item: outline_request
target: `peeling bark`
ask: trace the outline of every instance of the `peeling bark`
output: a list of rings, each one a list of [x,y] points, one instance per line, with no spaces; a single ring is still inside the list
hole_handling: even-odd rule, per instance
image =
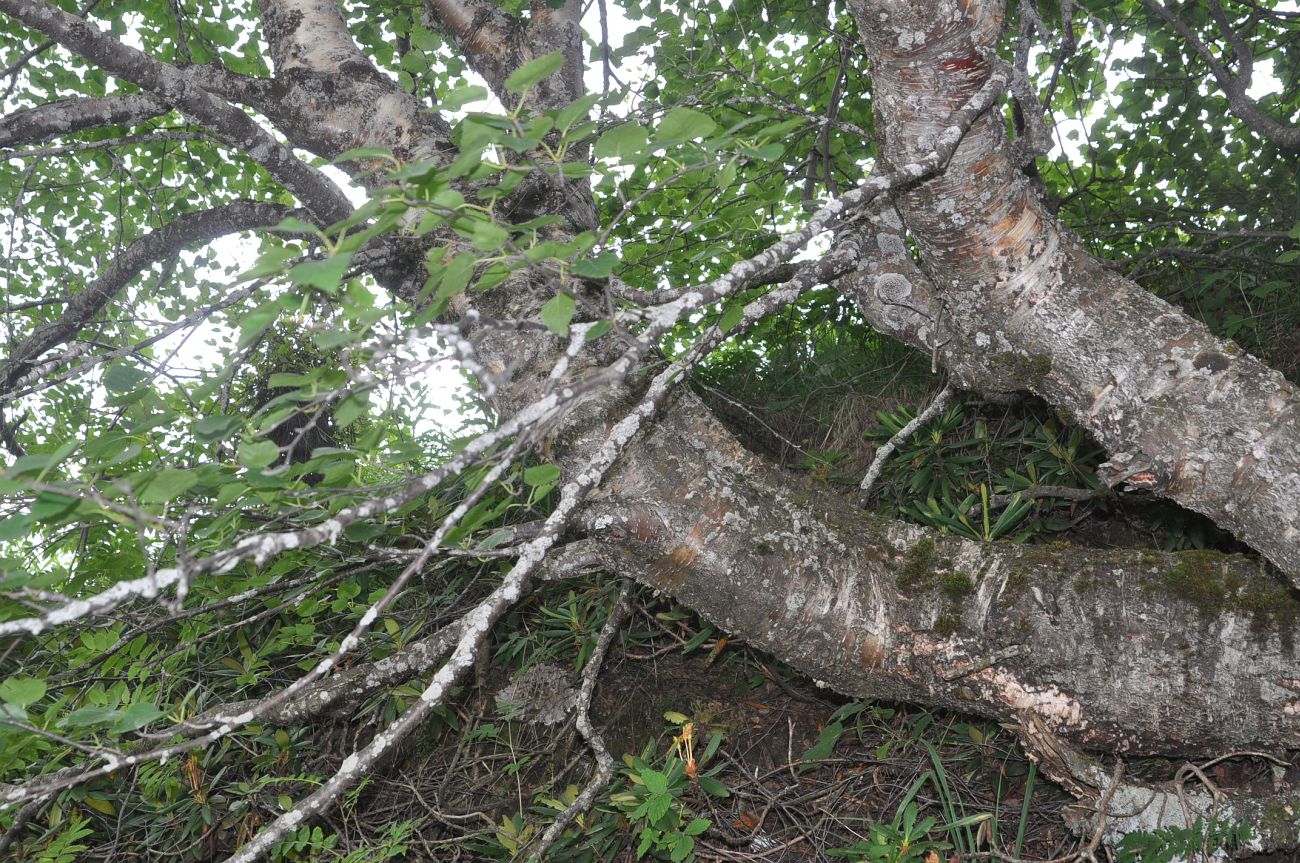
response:
[[[984,366],[1069,411],[1111,454],[1102,474],[1109,485],[1151,490],[1207,516],[1268,557],[1300,586],[1300,393],[1278,373],[1134,283],[1109,270],[1048,212],[1011,158],[1001,113],[991,112],[973,126],[942,175],[919,184],[898,200],[905,220],[939,289],[938,303],[951,338],[984,357]],[[993,50],[1002,29],[1002,4],[988,0],[965,4],[951,0],[923,6],[859,0],[850,4],[862,31],[872,69],[875,104],[884,129],[883,157],[899,165],[914,160],[949,123],[948,117],[991,75]],[[907,297],[902,283],[874,286]]]

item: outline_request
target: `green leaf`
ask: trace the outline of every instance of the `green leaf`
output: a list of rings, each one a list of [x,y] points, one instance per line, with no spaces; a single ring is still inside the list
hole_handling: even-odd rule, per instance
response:
[[[576,311],[576,300],[567,293],[559,293],[544,304],[541,310],[541,319],[546,326],[558,335],[567,335],[569,325]]]
[[[667,815],[672,806],[673,801],[673,797],[665,793],[661,794],[655,794],[646,800],[647,810],[646,817],[649,822],[656,824]]]
[[[18,513],[10,515],[0,520],[0,540],[5,542],[21,538],[29,533],[37,520],[31,515]]]
[[[844,727],[841,723],[837,722],[826,726],[812,746],[800,757],[800,771],[804,772],[816,768],[820,762],[829,757],[833,752],[835,746],[844,731]]]
[[[474,289],[480,292],[489,290],[504,281],[513,271],[510,267],[502,263],[498,262],[490,265],[484,269],[479,279],[475,282]]]
[[[700,835],[710,827],[712,822],[708,819],[698,818],[688,824],[682,831],[685,835],[692,836]]]
[[[151,376],[147,373],[127,363],[113,363],[106,372],[103,380],[105,388],[110,392],[119,394],[131,392],[140,384]]]
[[[613,158],[628,162],[635,162],[649,151],[649,140],[645,129],[635,124],[627,123],[608,130],[597,140],[594,150],[594,158]]]
[[[350,149],[345,151],[332,159],[330,164],[340,164],[348,161],[368,159],[383,159],[396,165],[397,161],[389,150],[382,147],[369,146]]]
[[[509,238],[509,231],[493,222],[479,221],[474,223],[472,234],[472,240],[476,248],[486,252],[495,251],[505,245]]]
[[[0,701],[24,708],[38,701],[45,695],[47,687],[44,681],[32,678],[9,678],[0,684]]]
[[[725,191],[735,182],[738,172],[736,160],[733,159],[724,166],[723,170],[718,173],[715,184],[718,189]]]
[[[288,276],[295,283],[316,288],[330,294],[337,292],[340,282],[350,266],[352,257],[349,252],[334,256],[302,262],[289,269]]]
[[[488,89],[480,85],[463,85],[452,90],[439,98],[438,103],[440,109],[447,111],[458,111],[466,104],[487,99],[489,95]]]
[[[718,125],[708,116],[691,108],[677,107],[668,112],[660,122],[656,130],[656,142],[668,144],[679,143],[696,138],[705,137],[713,133]]]
[[[239,348],[246,347],[257,339],[265,329],[271,325],[279,316],[281,311],[278,303],[266,303],[245,314],[240,321],[240,337],[238,343]]]
[[[579,98],[559,112],[555,120],[555,127],[563,132],[567,132],[575,122],[588,116],[592,108],[600,101],[601,94],[592,93]]]
[[[282,246],[276,246],[262,250],[252,268],[240,274],[238,281],[242,282],[270,276],[278,275],[285,271],[288,261],[300,256],[300,251],[296,249]]]
[[[337,407],[335,414],[336,423],[339,428],[347,428],[360,417],[366,414],[369,408],[368,399],[365,393],[354,393],[342,400]]]
[[[83,727],[110,723],[115,722],[120,714],[117,710],[101,707],[84,707],[73,712],[65,717],[60,724],[66,727]]]
[[[148,702],[135,702],[122,709],[112,728],[113,732],[122,733],[133,731],[155,721],[165,714],[153,704]]]
[[[177,469],[165,469],[158,474],[148,485],[140,496],[141,503],[166,503],[176,498],[195,485],[198,481],[198,476],[192,471]]]
[[[505,87],[510,93],[521,94],[529,88],[558,71],[564,65],[564,56],[562,51],[556,51],[533,59],[519,68],[508,77],[505,82]]]
[[[744,312],[744,303],[740,302],[732,302],[726,306],[718,322],[718,327],[720,331],[724,333],[728,332],[736,326],[742,320]]]
[[[254,469],[260,469],[268,466],[279,458],[279,448],[274,442],[267,440],[258,440],[256,441],[242,442],[239,446],[237,456],[238,460],[242,465]]]
[[[13,463],[3,470],[7,476],[19,476],[32,473],[39,474],[56,465],[59,460],[53,453],[36,453],[20,456],[15,459]]]
[[[723,739],[723,735],[721,731],[714,731],[711,735],[705,749],[698,759],[700,764],[704,764],[708,762],[717,751]]]
[[[347,539],[356,542],[366,542],[384,533],[384,527],[370,522],[354,522],[347,525],[344,529],[344,534]]]
[[[201,442],[208,443],[225,439],[238,429],[242,427],[243,421],[241,417],[221,414],[214,414],[198,420],[192,424],[191,429],[197,439]]]
[[[524,472],[523,477],[525,483],[532,487],[552,484],[559,480],[561,473],[560,467],[550,464],[542,464],[527,468]]]
[[[117,812],[113,802],[94,793],[85,795],[87,796],[82,800],[85,804],[95,810],[107,815],[113,815]]]
[[[320,230],[315,226],[305,222],[295,217],[287,217],[275,226],[266,230],[278,233],[299,234],[307,234],[317,236],[321,235]]]
[[[595,323],[586,333],[585,341],[589,343],[595,341],[606,333],[613,327],[609,320],[602,320]]]
[[[638,774],[651,794],[658,795],[666,794],[668,787],[667,777],[661,772],[651,769],[643,770]]]
[[[438,34],[432,31],[421,24],[417,23],[412,28],[409,34],[411,43],[414,47],[426,52],[436,50],[442,46],[442,41]]]
[[[612,274],[618,262],[618,256],[613,251],[605,251],[592,258],[578,261],[573,266],[573,272],[580,276],[588,278],[607,278]]]
[[[30,507],[30,514],[38,520],[47,521],[56,521],[69,514],[76,508],[80,502],[78,498],[49,491],[41,491]]]
[[[457,254],[443,272],[436,295],[436,299],[447,299],[460,293],[466,288],[478,260],[474,254],[469,252],[462,252]]]

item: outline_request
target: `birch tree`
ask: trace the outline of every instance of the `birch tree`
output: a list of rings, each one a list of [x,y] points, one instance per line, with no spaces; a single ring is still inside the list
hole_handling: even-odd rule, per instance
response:
[[[1300,569],[1300,396],[1278,368],[1294,373],[1296,77],[1295,14],[1258,4],[1004,4],[990,0],[800,6],[626,4],[636,28],[611,45],[605,4],[431,0],[416,6],[273,0],[253,4],[115,3],[71,9],[42,0],[3,0],[6,357],[0,367],[6,544],[3,618],[7,847],[60,792],[130,778],[272,726],[298,727],[400,687],[407,696],[313,789],[238,831],[229,860],[256,861],[334,806],[449,700],[483,656],[494,627],[542,581],[597,571],[636,580],[843,694],[927,704],[1010,724],[1045,772],[1079,798],[1078,830],[1106,839],[1211,819],[1248,824],[1259,850],[1296,844],[1296,792],[1285,770],[1267,793],[1126,780],[1112,765],[1140,754],[1202,760],[1249,749],[1281,760],[1300,745],[1300,670],[1294,642]],[[1205,517],[1240,542],[1240,554],[997,541],[986,488],[970,507],[913,523],[864,510],[858,488],[841,489],[748,450],[689,380],[750,332],[808,307],[837,310],[914,349],[963,399],[1039,398],[1105,452],[1098,484],[1118,496],[1158,497]],[[426,406],[442,350],[472,379],[488,428],[451,442],[409,420]],[[269,644],[247,644],[223,681],[185,665],[201,641],[306,609]],[[531,850],[541,853],[609,777],[609,758],[588,722],[597,764],[590,787]],[[430,574],[481,561],[467,595],[427,593]],[[618,63],[641,49],[652,74],[627,89]],[[1019,514],[1052,491],[1032,484],[1001,503]],[[239,262],[220,240],[239,235],[257,250]],[[1136,51],[1136,60],[1107,61],[1107,39]],[[1075,156],[1050,149],[1083,130]]]

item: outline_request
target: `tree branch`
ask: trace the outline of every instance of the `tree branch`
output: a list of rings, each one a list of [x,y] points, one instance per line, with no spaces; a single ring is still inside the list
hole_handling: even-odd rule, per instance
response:
[[[95,317],[118,293],[147,267],[195,244],[209,242],[224,235],[274,225],[291,215],[306,215],[287,206],[259,202],[241,201],[208,210],[181,215],[165,226],[138,239],[119,254],[102,274],[68,302],[63,312],[57,319],[43,324],[14,348],[1,366],[0,391],[9,389],[29,370],[32,363],[48,350],[71,339]]]
[[[1238,57],[1242,71],[1237,75],[1228,70],[1200,38],[1160,0],[1142,0],[1144,7],[1170,25],[1206,63],[1227,98],[1230,111],[1250,128],[1285,151],[1292,152],[1300,151],[1300,127],[1283,125],[1266,113],[1246,93],[1250,82],[1253,59],[1248,48],[1239,38],[1218,7],[1215,17]],[[1216,1],[1212,7],[1220,5]]]
[[[136,93],[89,99],[67,99],[19,110],[0,118],[0,148],[12,148],[40,143],[55,137],[72,134],[88,129],[117,124],[134,125],[166,113],[171,109],[165,103],[148,94]]]
[[[181,71],[117,41],[84,20],[40,0],[0,0],[0,10],[34,30],[44,34],[99,66],[106,71],[155,95],[210,129],[227,144],[235,146],[265,169],[303,202],[318,220],[328,225],[345,219],[353,211],[346,197],[327,177],[304,163],[263,129],[246,113],[206,91]]]
[[[1300,819],[1296,819],[1297,790],[1288,783],[1268,793],[1246,791],[1224,792],[1212,786],[1190,790],[1183,787],[1188,777],[1197,776],[1204,780],[1204,769],[1185,764],[1171,781],[1154,783],[1126,779],[1053,734],[1039,716],[1025,710],[1014,727],[1026,753],[1040,766],[1044,774],[1079,798],[1082,804],[1070,807],[1065,816],[1073,829],[1113,846],[1130,833],[1169,830],[1206,829],[1211,826],[1242,825],[1251,827],[1251,835],[1242,850],[1256,853],[1295,848],[1300,839]],[[1276,762],[1268,753],[1241,752],[1215,758],[1216,763],[1226,757],[1259,757]]]
[[[260,715],[261,720],[274,724],[294,725],[320,716],[338,705],[354,702],[384,688],[428,673],[446,658],[463,633],[464,621],[459,619],[425,638],[412,642],[384,659],[356,665],[305,688],[292,699]],[[218,705],[181,724],[184,730],[205,729],[219,723],[226,716],[237,715],[256,708],[261,703],[258,699]]]
[[[915,283],[900,272],[876,277],[870,290],[883,300],[929,315],[929,342],[960,385],[986,389],[991,377],[1033,392],[1070,413],[1111,455],[1098,474],[1108,485],[1150,490],[1203,514],[1261,552],[1300,587],[1300,479],[1295,470],[1295,453],[1300,451],[1300,391],[1279,374],[1194,319],[1098,262],[1044,206],[1011,155],[1004,124],[992,112],[971,128],[940,177],[914,185],[896,200],[940,294],[924,309],[917,301]],[[949,105],[965,99],[990,71],[985,56],[1001,34],[1000,2],[972,3],[958,33],[925,48],[923,60],[901,35],[926,27],[930,13],[919,7],[852,0],[873,67],[874,104],[890,130],[882,157],[897,164],[910,161],[948,127]],[[918,101],[918,89],[932,95]]]

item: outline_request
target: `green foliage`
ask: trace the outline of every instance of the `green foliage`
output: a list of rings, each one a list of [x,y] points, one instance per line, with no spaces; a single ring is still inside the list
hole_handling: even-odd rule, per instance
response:
[[[258,236],[248,256],[217,247],[182,253],[139,274],[77,336],[87,359],[45,389],[21,390],[4,411],[25,450],[0,475],[0,621],[26,616],[47,590],[74,597],[222,551],[247,532],[320,526],[346,508],[394,493],[465,446],[457,436],[492,422],[468,400],[435,417],[429,369],[407,332],[433,322],[463,296],[527,277],[556,286],[531,322],[563,337],[595,322],[591,303],[565,286],[599,287],[612,276],[642,290],[704,282],[773,243],[814,205],[851,187],[874,162],[871,85],[845,9],[823,4],[624,2],[635,26],[611,59],[642,55],[654,72],[635,93],[590,94],[569,106],[536,112],[527,96],[563,65],[559,54],[540,55],[508,77],[509,111],[487,111],[460,55],[410,4],[364,0],[342,10],[361,49],[406,89],[447,113],[458,149],[453,158],[401,161],[379,147],[357,148],[332,161],[373,163],[366,201],[347,222],[324,229],[293,218]],[[351,663],[387,658],[466,606],[498,573],[518,526],[547,514],[562,476],[554,463],[521,463],[490,483],[481,464],[374,519],[349,525],[329,547],[289,551],[195,580],[180,607],[149,606],[5,647],[0,692],[0,771],[7,782],[70,766],[85,748],[131,748],[212,707],[275,693],[336,648],[453,507],[482,492],[443,542],[464,555],[428,566],[382,613]],[[1131,1],[1083,4],[1073,55],[1035,54],[1052,108],[1078,121],[1078,147],[1036,163],[1049,195],[1092,251],[1131,263],[1136,278],[1293,375],[1300,370],[1296,164],[1240,126],[1185,46]],[[175,112],[123,130],[109,127],[67,136],[67,159],[39,153],[0,159],[0,190],[7,213],[6,330],[11,340],[49,326],[121,250],[182,214],[241,200],[284,203],[287,195],[263,170]],[[933,381],[925,358],[873,333],[840,295],[824,288],[722,345],[692,382],[754,441],[826,483],[856,484],[866,441],[878,446],[906,422]],[[202,860],[238,843],[315,788],[329,769],[327,741],[256,722],[208,749],[66,789],[17,840],[22,858],[63,863],[116,843],[121,853]],[[877,489],[881,509],[971,539],[1039,540],[1068,528],[1076,512],[1062,499],[1014,497],[1039,484],[1095,489],[1098,451],[1080,431],[1032,410],[999,416],[958,405],[899,447]],[[716,735],[696,763],[683,751],[629,760],[621,786],[556,849],[576,860],[607,859],[621,840],[619,816],[633,824],[638,853],[684,862],[706,828],[698,795],[727,793],[709,761]],[[252,4],[175,2],[104,6],[97,24],[186,69],[217,61],[235,75],[268,75]],[[490,665],[504,676],[550,658],[583,667],[611,603],[612,585],[583,579],[534,595],[499,626]],[[932,747],[925,784],[945,811],[923,816],[913,795],[849,857],[901,861],[946,844],[969,851],[971,821],[956,810],[946,764]],[[56,47],[24,66],[6,97],[6,115],[55,97],[120,92],[104,72]],[[425,251],[420,301],[405,306],[360,273],[370,240],[399,231],[438,242]],[[395,821],[363,848],[324,826],[305,825],[274,852],[281,861],[393,859],[404,855],[415,821]],[[1282,86],[1261,101],[1277,117],[1296,115],[1300,69],[1287,21],[1260,15],[1249,29]],[[593,189],[600,229],[570,231],[557,214],[518,209],[524,183]],[[759,287],[672,330],[661,347],[678,356],[705,325],[732,327]],[[520,811],[494,822],[484,851],[506,859],[535,836],[535,825]],[[468,731],[456,709],[441,709],[427,723],[430,741],[463,732],[509,747],[510,720]],[[866,710],[831,721],[801,759],[805,774],[856,729]],[[420,693],[409,683],[366,699],[360,719],[390,722]],[[1213,545],[1217,538],[1181,515],[1154,517],[1169,547]],[[553,814],[577,792],[550,788],[533,794],[531,815]],[[6,62],[45,40],[6,21]],[[699,651],[718,634],[704,624],[681,639],[681,652]],[[924,728],[890,743],[891,751],[925,748]],[[1156,845],[1133,839],[1132,860],[1159,860]],[[970,585],[962,576],[940,586],[954,602]],[[1210,35],[1214,24],[1188,9],[1189,26]],[[681,624],[690,613],[669,609],[658,623]],[[587,338],[623,338],[627,333],[590,328]],[[1192,833],[1154,837],[1174,848]]]
[[[1007,415],[994,434],[983,417],[968,418],[966,408],[957,403],[902,442],[886,464],[880,483],[882,498],[892,500],[896,514],[979,542],[1000,539],[1022,542],[1068,528],[1071,522],[1061,517],[1073,509],[1070,501],[1046,496],[1035,500],[1021,498],[1019,493],[1040,485],[1089,490],[1101,485],[1094,473],[1103,453],[1078,427],[1061,428],[1054,418],[1042,419],[1032,415],[1017,420]],[[867,434],[880,445],[891,439],[915,416],[905,407],[895,412],[878,411],[879,424]],[[996,511],[989,501],[993,495],[1010,496],[1010,501]]]
[[[918,821],[918,811],[916,803],[910,800],[900,808],[893,822],[871,825],[868,838],[851,846],[833,849],[827,852],[829,856],[849,859],[866,863],[920,863],[933,853],[945,852],[953,848],[953,843],[930,838],[936,833],[949,833],[980,822],[987,816],[974,816],[954,823],[939,825],[935,817],[928,816]],[[914,789],[907,797],[914,796]]]
[[[928,713],[921,713],[906,737],[895,736],[877,752],[877,757],[884,760],[895,745],[906,747],[920,746],[927,753],[930,767],[919,775],[898,802],[891,821],[869,825],[866,838],[849,846],[830,849],[827,855],[871,863],[920,863],[955,849],[960,854],[981,852],[981,848],[971,828],[987,829],[984,823],[993,821],[996,832],[996,815],[987,812],[965,815],[961,812],[963,805],[948,778],[948,768],[930,737],[941,743],[948,735],[945,730],[931,727]],[[858,736],[863,734],[864,726],[892,718],[895,711],[856,701],[837,710],[817,742],[801,760],[828,758],[835,743],[850,727]],[[943,813],[943,824],[936,815],[922,815],[918,797],[927,787]],[[963,726],[972,740],[982,744],[985,734],[972,726]]]
[[[336,835],[326,836],[319,826],[312,827],[304,826],[291,836],[278,844],[271,852],[270,859],[279,863],[317,863],[330,858],[329,852],[335,845],[338,839]]]
[[[1206,822],[1199,816],[1191,827],[1168,827],[1149,832],[1135,832],[1125,835],[1116,847],[1117,858],[1120,863],[1170,863],[1175,860],[1193,859],[1202,854],[1208,858],[1216,852],[1233,850],[1250,838],[1249,827],[1218,821]]]
[[[669,713],[667,718],[678,725],[679,732],[674,739],[674,747],[658,770],[644,759],[651,757],[653,743],[639,756],[624,756],[626,790],[610,794],[610,801],[628,817],[637,840],[636,855],[639,860],[648,853],[657,859],[669,860],[673,863],[689,863],[695,859],[695,838],[710,828],[712,821],[698,816],[683,801],[687,793],[694,785],[710,796],[725,797],[728,793],[726,787],[716,778],[721,766],[701,773],[716,752],[722,738],[719,732],[714,733],[697,759],[693,750],[694,725],[682,714]]]

